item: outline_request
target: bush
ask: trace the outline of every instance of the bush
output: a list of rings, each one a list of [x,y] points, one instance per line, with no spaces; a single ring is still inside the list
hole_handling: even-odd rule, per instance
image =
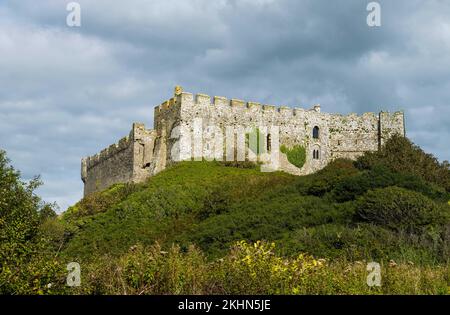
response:
[[[124,277],[127,284],[136,290],[135,292],[140,294],[144,293],[159,294],[200,294],[205,282],[206,261],[202,253],[195,246],[190,246],[186,253],[182,253],[179,247],[174,245],[167,251],[163,251],[161,247],[157,243],[148,249],[146,249],[141,246],[133,246],[129,254],[122,259],[124,267]]]
[[[423,265],[432,265],[449,262],[450,240],[450,234],[444,231],[436,235],[435,231],[416,234],[391,230],[378,225],[367,223],[347,224],[333,223],[301,228],[290,233],[286,233],[284,238],[277,241],[285,255],[297,252],[307,252],[315,256],[330,259],[337,259],[347,261],[369,260],[374,261],[388,261],[392,259],[399,261],[409,261]]]
[[[427,182],[418,176],[417,175],[394,172],[386,166],[382,165],[376,165],[371,169],[351,176],[345,177],[335,183],[332,193],[333,199],[339,202],[343,202],[353,200],[360,196],[370,189],[381,188],[392,186],[396,186],[419,192],[431,198],[441,202],[450,199],[450,194],[435,184]]]
[[[201,220],[203,220],[211,216],[217,215],[228,211],[230,204],[231,195],[230,191],[232,190],[231,187],[225,187],[221,186],[223,187],[210,189],[209,194],[205,196],[203,207],[198,211],[197,217]]]
[[[436,227],[445,224],[449,222],[449,213],[450,207],[443,205],[439,205],[427,197],[419,193],[396,187],[388,187],[369,191],[359,199],[356,215],[360,220],[387,227],[394,230],[420,231],[424,227]]]
[[[433,155],[425,153],[422,149],[403,136],[397,135],[393,135],[378,152],[367,152],[356,161],[355,165],[360,169],[371,169],[376,165],[382,164],[388,167],[395,172],[413,174],[427,181],[438,184],[450,192],[450,164],[446,161],[440,163]]]
[[[328,164],[327,166],[318,172],[307,176],[301,177],[298,180],[297,188],[301,194],[311,195],[318,196],[322,196],[326,193],[331,191],[335,185],[343,179],[348,177],[359,173],[358,169],[353,165],[353,161],[345,159],[336,159]]]
[[[291,148],[290,149],[283,145],[279,148],[281,152],[286,154],[288,161],[295,166],[299,168],[303,167],[305,163],[306,159],[306,151],[304,147],[299,145],[296,145]]]
[[[95,192],[85,197],[80,201],[76,204],[68,209],[64,214],[64,218],[67,220],[74,220],[78,219],[82,217],[90,216],[107,211],[109,209],[123,200],[137,190],[136,184],[130,183],[125,184],[116,184],[112,186],[108,189],[104,191],[99,192]]]
[[[305,290],[305,281],[315,273],[320,273],[325,266],[325,261],[321,259],[317,260],[311,256],[306,254],[298,254],[295,258],[287,259],[276,255],[274,251],[275,247],[275,243],[270,243],[258,241],[254,243],[249,243],[245,241],[239,241],[232,246],[230,254],[216,265],[219,272],[215,273],[216,281],[222,284],[222,292],[217,293],[236,294],[299,294]]]

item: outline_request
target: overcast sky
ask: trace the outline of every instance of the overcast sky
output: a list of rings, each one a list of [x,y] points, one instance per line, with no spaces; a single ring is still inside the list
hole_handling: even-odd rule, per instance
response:
[[[186,91],[218,95],[271,104],[310,108],[315,103],[320,103],[324,112],[344,113],[389,110],[405,110],[407,134],[413,141],[442,160],[450,160],[450,1],[429,0],[381,1],[381,27],[371,28],[366,24],[368,0],[333,1],[325,0],[131,0],[123,1],[101,0],[79,0],[81,7],[81,27],[67,27],[66,22],[66,0],[0,0],[0,148],[6,150],[15,167],[21,170],[25,180],[40,173],[45,184],[39,191],[46,201],[56,201],[63,210],[81,198],[83,186],[80,177],[80,157],[94,154],[129,133],[133,121],[143,122],[149,127],[153,127],[153,107],[172,96],[174,85],[182,85]]]

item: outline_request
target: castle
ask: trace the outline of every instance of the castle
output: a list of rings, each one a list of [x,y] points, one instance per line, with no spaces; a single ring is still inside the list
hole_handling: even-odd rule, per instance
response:
[[[311,109],[280,107],[215,96],[212,102],[210,96],[203,94],[194,95],[183,91],[178,85],[175,89],[174,96],[154,109],[154,129],[146,129],[143,123],[133,123],[132,129],[129,135],[95,155],[82,159],[81,168],[81,177],[84,183],[84,195],[105,189],[116,183],[141,182],[163,170],[169,165],[181,160],[201,160],[206,155],[218,160],[240,160],[249,160],[252,154],[247,141],[238,133],[243,127],[246,133],[253,128],[260,128],[263,134],[262,143],[280,159],[276,169],[299,175],[306,175],[321,169],[334,159],[339,158],[355,159],[367,151],[376,151],[393,134],[405,135],[404,112],[387,113],[388,112],[343,115],[337,114],[322,113],[318,104]],[[285,154],[276,149],[280,144],[289,149],[299,145],[306,149],[306,159],[302,166],[298,167],[290,163]],[[217,142],[217,135],[222,132],[227,136],[224,141]],[[204,131],[200,141],[196,140],[195,135],[198,130]],[[242,153],[236,153],[235,147],[240,148]],[[271,134],[275,129],[278,135]]]

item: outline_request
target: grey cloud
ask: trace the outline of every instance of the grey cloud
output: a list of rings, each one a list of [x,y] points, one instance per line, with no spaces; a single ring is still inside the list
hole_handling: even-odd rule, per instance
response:
[[[265,0],[188,0],[135,1],[79,0],[82,8],[82,28],[67,28],[65,2],[56,0],[23,1],[3,1],[0,6],[0,146],[7,150],[16,167],[22,170],[25,177],[41,173],[46,185],[39,192],[49,201],[58,201],[63,209],[81,197],[82,184],[79,178],[79,161],[82,156],[93,154],[128,133],[132,121],[141,121],[152,127],[153,107],[169,97],[175,84],[181,84],[186,90],[283,105],[309,107],[315,103],[321,103],[324,111],[343,113],[402,109],[406,111],[408,135],[417,143],[443,160],[450,158],[449,138],[450,60],[450,3],[438,0],[382,1],[382,28],[372,29],[366,26],[366,6],[369,1]]]

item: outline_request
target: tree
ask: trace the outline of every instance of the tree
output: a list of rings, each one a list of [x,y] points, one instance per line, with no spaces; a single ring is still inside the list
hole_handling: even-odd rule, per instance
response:
[[[0,150],[0,293],[29,293],[35,291],[35,293],[43,293],[43,288],[46,284],[47,280],[56,274],[54,268],[57,268],[57,264],[43,256],[47,243],[40,237],[39,228],[42,220],[55,215],[50,205],[44,203],[33,191],[42,184],[38,176],[26,183],[21,181],[19,172],[12,167],[4,151]],[[43,276],[47,270],[49,276]]]

